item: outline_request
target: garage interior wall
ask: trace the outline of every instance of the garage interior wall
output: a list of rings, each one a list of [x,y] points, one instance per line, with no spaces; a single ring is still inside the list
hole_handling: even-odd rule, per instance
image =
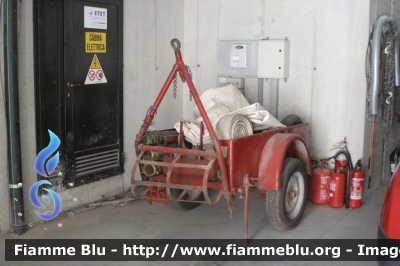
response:
[[[190,65],[197,79],[196,84],[201,93],[212,86],[217,77],[216,60],[217,40],[258,39],[268,37],[272,39],[283,39],[288,36],[290,43],[290,70],[288,82],[279,81],[279,120],[291,113],[297,114],[306,122],[310,122],[310,147],[312,155],[319,157],[334,155],[330,150],[333,145],[347,137],[350,150],[354,158],[361,158],[363,141],[365,98],[365,86],[364,63],[369,31],[369,2],[365,0],[347,1],[330,0],[326,1],[303,0],[297,1],[285,0],[281,1],[267,0],[262,1],[222,0],[218,1],[206,0],[185,1],[185,60],[195,58],[201,67],[195,68],[196,64]],[[264,106],[268,109],[269,82],[266,81],[264,93]],[[184,110],[184,114],[189,113],[190,107]],[[190,49],[194,43],[196,49]]]
[[[217,40],[276,38],[288,37],[291,43],[290,76],[286,83],[280,81],[279,120],[291,113],[296,113],[306,122],[310,122],[310,148],[313,156],[321,157],[333,155],[332,146],[346,136],[354,161],[365,156],[364,131],[369,131],[365,118],[366,85],[365,76],[365,56],[370,28],[380,14],[393,14],[400,23],[400,13],[400,0],[327,0],[323,1],[311,0],[153,0],[125,0],[124,5],[124,92],[124,130],[125,174],[75,188],[56,192],[60,195],[64,210],[100,199],[102,195],[109,196],[129,190],[131,170],[136,156],[134,150],[134,139],[148,109],[152,104],[174,63],[174,55],[169,41],[174,38],[181,39],[184,61],[192,70],[194,83],[200,93],[217,85]],[[18,19],[19,41],[19,74],[21,138],[24,187],[25,219],[26,223],[38,221],[28,197],[28,190],[37,179],[33,165],[37,152],[35,146],[35,122],[34,110],[32,0],[19,1]],[[183,118],[191,119],[194,102],[189,101],[188,88],[178,80],[177,98],[173,99],[172,90],[168,92],[158,111],[153,129],[172,128],[173,124]],[[0,229],[4,232],[8,230],[8,205],[7,153],[5,149],[0,149],[0,172],[3,176],[0,187],[0,210],[7,214],[0,217]],[[7,147],[4,105],[4,100],[0,105],[0,147]],[[269,83],[265,82],[264,103],[268,103]],[[396,145],[398,139],[384,145]],[[79,199],[74,203],[73,198]]]
[[[271,0],[252,1],[232,0],[190,0],[185,2],[184,44],[186,61],[191,67],[195,77],[197,87],[200,93],[214,86],[217,78],[217,40],[226,40],[259,39],[267,37],[271,39],[283,39],[288,36],[290,43],[290,74],[287,82],[279,81],[279,120],[292,113],[298,114],[306,122],[310,122],[310,151],[313,156],[322,158],[334,155],[334,151],[329,150],[346,136],[354,164],[360,158],[363,162],[363,167],[366,172],[368,164],[369,126],[365,113],[366,101],[365,55],[372,26],[380,15],[392,15],[400,23],[400,0],[356,0],[352,1],[334,0],[321,1],[309,0],[296,1],[288,0],[277,1]],[[400,134],[392,134],[390,140],[383,142],[379,121],[376,127],[373,173],[374,178],[369,191],[365,182],[364,198],[373,192],[384,180],[390,178],[389,154],[400,142]],[[269,108],[269,82],[264,82],[264,107]],[[184,118],[190,118],[193,103],[184,102]],[[393,115],[393,125],[392,132],[399,132],[400,126]]]
[[[131,172],[136,156],[134,149],[135,138],[149,108],[154,102],[175,62],[175,56],[170,44],[171,39],[176,38],[183,40],[183,0],[165,0],[161,1],[127,0],[124,4],[124,81],[124,101],[124,149],[125,157],[124,190],[129,189]],[[176,99],[173,98],[172,87],[166,94],[158,110],[154,120],[154,124],[149,130],[173,128],[173,124],[182,119],[182,83],[178,77]]]

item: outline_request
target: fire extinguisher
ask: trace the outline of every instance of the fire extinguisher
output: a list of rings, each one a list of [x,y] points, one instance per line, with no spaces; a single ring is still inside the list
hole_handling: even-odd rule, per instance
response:
[[[313,174],[313,178],[312,197],[312,201],[317,205],[325,205],[329,200],[329,186],[330,174],[330,170],[325,168],[321,164],[314,169]]]
[[[334,173],[340,169],[340,172],[346,175],[348,170],[347,164],[347,160],[348,160],[346,156],[343,152],[339,152],[335,158],[335,162],[334,163],[335,165],[333,169],[332,173]]]
[[[329,197],[330,197],[329,202],[329,206],[333,208],[341,208],[344,204],[345,194],[345,190],[346,176],[342,173],[341,172],[342,169],[338,169],[338,171],[330,176]]]
[[[349,206],[352,208],[360,208],[362,203],[362,191],[364,183],[364,172],[359,168],[361,167],[357,167],[354,171],[354,173],[351,173],[353,177],[352,179],[352,183],[350,193],[350,197]]]

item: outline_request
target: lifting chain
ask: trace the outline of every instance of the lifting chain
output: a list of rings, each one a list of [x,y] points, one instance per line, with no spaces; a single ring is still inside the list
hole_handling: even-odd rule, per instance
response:
[[[391,132],[394,96],[394,35],[386,30],[384,30],[381,37],[381,61],[379,95],[381,103],[381,113],[383,137],[386,141],[389,137]],[[371,47],[373,32],[371,32],[369,43],[367,50],[365,63],[366,69],[367,92],[366,107],[366,116],[369,121],[371,117],[370,112],[370,100],[372,81],[372,61],[371,59],[372,51]]]
[[[145,118],[141,127],[145,129],[144,133],[140,138],[139,140],[135,141],[135,146],[139,143],[141,143],[142,139],[146,136],[150,134],[151,134],[148,128],[155,125],[155,121],[154,118],[157,113],[157,111],[152,107],[154,106],[150,106],[145,116]],[[150,115],[151,110],[155,111],[154,115],[151,115],[153,121],[148,124],[146,122],[146,118]]]
[[[386,32],[384,42],[384,49],[382,55],[382,62],[384,62],[383,75],[383,85],[380,92],[381,100],[381,117],[383,125],[382,126],[383,136],[384,140],[389,139],[391,132],[393,111],[394,101],[393,97],[394,93],[394,70],[395,72],[394,55],[394,38],[393,34]]]
[[[176,73],[173,81],[173,95],[174,99],[176,99],[177,93],[177,75]]]
[[[192,79],[192,73],[190,68],[187,64],[186,66],[186,71],[187,69],[189,76],[190,74],[191,81]],[[190,90],[189,91],[189,100],[192,101],[192,94]]]
[[[174,99],[176,99],[177,93],[177,75],[176,73],[173,81],[173,95]],[[185,65],[186,69],[187,70],[191,80],[192,80],[192,72],[189,66],[187,65]],[[190,90],[189,91],[189,100],[192,101],[192,94]],[[185,81],[184,77],[180,75],[180,77],[183,83],[185,82]]]

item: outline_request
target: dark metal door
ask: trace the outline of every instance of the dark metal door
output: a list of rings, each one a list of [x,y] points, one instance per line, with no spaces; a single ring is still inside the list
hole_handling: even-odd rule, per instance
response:
[[[123,173],[122,112],[122,0],[108,0],[82,1],[64,0],[64,55],[65,123],[66,174],[68,188],[96,180]]]

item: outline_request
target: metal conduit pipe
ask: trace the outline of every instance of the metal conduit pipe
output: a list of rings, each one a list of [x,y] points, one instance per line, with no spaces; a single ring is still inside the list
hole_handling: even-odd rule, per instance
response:
[[[400,79],[399,56],[399,47],[400,49],[398,30],[396,20],[391,16],[382,15],[376,20],[374,27],[372,43],[371,47],[372,49],[372,59],[371,57],[372,65],[372,85],[370,99],[370,111],[371,115],[376,115],[378,112],[378,100],[380,73],[380,60],[381,40],[381,36],[384,24],[389,22],[391,31],[395,36],[395,85],[398,86],[400,85]]]
[[[18,77],[17,24],[17,6],[18,0],[4,0],[4,13],[4,65],[5,87],[7,126],[8,154],[9,193],[10,201],[10,217],[11,231],[15,234],[20,235],[26,232],[22,183],[21,150],[20,140],[19,107]]]

